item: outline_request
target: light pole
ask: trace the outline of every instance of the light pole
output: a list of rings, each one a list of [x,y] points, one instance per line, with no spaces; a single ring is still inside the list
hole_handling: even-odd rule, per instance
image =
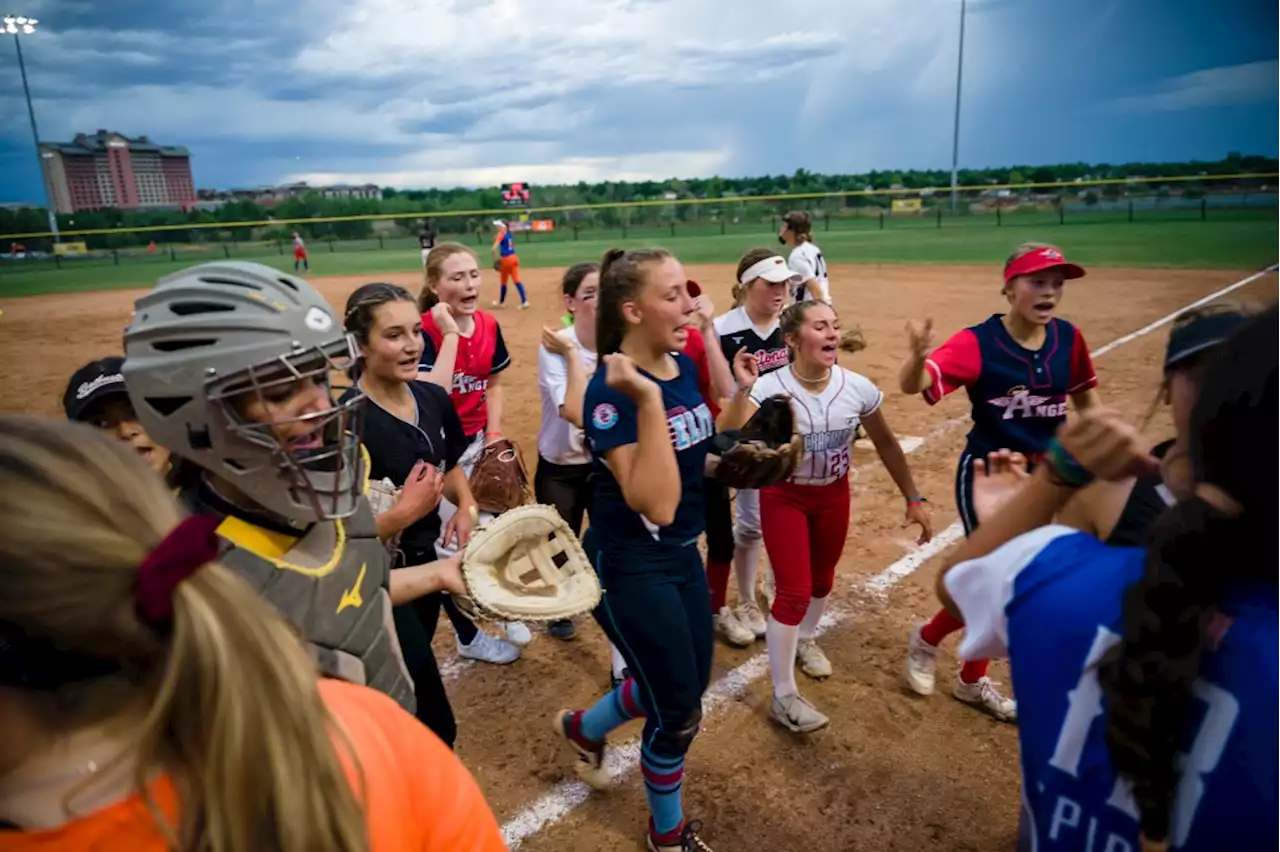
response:
[[[958,59],[956,83],[956,96],[953,135],[953,148],[951,178],[951,214],[955,216],[957,211],[958,179],[958,138],[960,122],[961,102],[961,89],[963,62],[965,15],[966,11],[966,0],[961,0]]]
[[[45,181],[43,161],[39,146],[39,135],[27,78],[21,44],[20,35],[30,35],[35,33],[38,19],[23,16],[7,15],[3,18],[3,30],[12,34],[14,38],[28,112],[42,184],[45,190],[49,226],[55,242],[59,242],[59,236],[56,215],[54,208],[54,200]]]

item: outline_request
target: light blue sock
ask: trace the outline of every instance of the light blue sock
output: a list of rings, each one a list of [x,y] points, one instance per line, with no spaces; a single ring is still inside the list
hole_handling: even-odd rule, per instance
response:
[[[654,834],[667,835],[679,829],[683,821],[682,794],[682,783],[684,771],[684,757],[670,758],[653,755],[646,746],[642,746],[641,763],[646,793],[652,817]]]
[[[638,700],[638,689],[635,680],[628,677],[582,714],[579,729],[580,734],[588,740],[597,743],[603,741],[608,733],[630,720],[644,715]]]

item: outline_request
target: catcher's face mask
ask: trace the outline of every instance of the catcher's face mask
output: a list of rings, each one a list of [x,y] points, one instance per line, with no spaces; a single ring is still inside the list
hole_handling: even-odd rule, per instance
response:
[[[209,388],[209,401],[226,419],[226,430],[236,437],[267,452],[265,467],[270,467],[296,496],[314,509],[318,520],[350,516],[356,507],[362,487],[361,445],[363,393],[356,392],[346,403],[334,402],[333,376],[344,374],[355,356],[354,343],[348,335],[327,346],[304,349],[236,372]]]

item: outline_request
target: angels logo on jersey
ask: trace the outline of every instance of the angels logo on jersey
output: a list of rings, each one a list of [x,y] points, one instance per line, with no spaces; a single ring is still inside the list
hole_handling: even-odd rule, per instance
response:
[[[991,404],[1005,409],[1001,419],[1006,420],[1013,419],[1016,415],[1022,418],[1056,418],[1065,416],[1067,404],[1065,399],[1055,401],[1053,397],[1047,396],[1033,395],[1025,387],[1017,386],[1008,391],[1005,396],[986,400]]]
[[[488,378],[478,378],[465,373],[455,373],[453,377],[453,392],[456,394],[465,394],[475,392],[483,392],[487,390]]]

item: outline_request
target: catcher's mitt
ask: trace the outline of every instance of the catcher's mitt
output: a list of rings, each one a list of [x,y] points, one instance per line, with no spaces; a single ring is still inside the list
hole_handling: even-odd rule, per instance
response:
[[[474,619],[551,621],[569,618],[590,612],[600,603],[602,592],[599,580],[576,536],[553,506],[534,504],[512,509],[474,531],[462,555],[461,568],[468,595],[454,598],[460,608]]]
[[[388,477],[380,480],[370,480],[365,495],[375,518],[393,507],[399,498],[401,491]],[[401,533],[397,532],[392,536],[382,541],[389,552],[393,554],[397,551]]]
[[[839,348],[843,351],[851,353],[856,353],[867,348],[867,343],[860,328],[856,326],[852,326],[845,329],[842,334],[839,344]]]
[[[740,430],[728,430],[715,436],[712,451],[719,453],[720,458],[714,474],[716,479],[730,487],[741,489],[756,489],[779,483],[792,475],[803,453],[803,438],[793,434],[794,419],[788,397],[782,394],[765,399],[757,411]]]
[[[469,480],[470,489],[481,511],[496,515],[530,502],[532,498],[529,479],[519,448],[512,442],[504,438],[484,447],[472,470]]]

